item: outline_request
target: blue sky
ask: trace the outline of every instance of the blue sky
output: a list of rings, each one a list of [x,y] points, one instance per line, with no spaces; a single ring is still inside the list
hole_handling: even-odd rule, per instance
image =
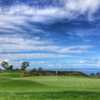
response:
[[[69,68],[90,69],[98,69],[100,66],[100,13],[99,15],[100,7],[100,1],[98,0],[0,0],[0,61],[6,60],[18,67],[21,62],[24,61],[29,61],[31,65],[32,68],[35,67],[66,69]]]

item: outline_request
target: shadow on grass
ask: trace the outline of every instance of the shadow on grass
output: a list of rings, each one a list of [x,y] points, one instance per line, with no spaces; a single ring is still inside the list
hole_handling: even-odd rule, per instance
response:
[[[5,94],[9,94],[9,92],[12,92],[13,94],[13,91],[17,91],[21,92],[19,91],[24,92],[29,90],[33,91],[31,90],[38,90],[43,89],[49,87],[41,83],[29,80],[22,80],[10,79],[6,78],[8,79],[2,78],[4,79],[0,79],[0,91],[4,93]],[[8,93],[5,93],[5,91],[8,91]],[[0,98],[0,100],[1,100],[1,99]]]

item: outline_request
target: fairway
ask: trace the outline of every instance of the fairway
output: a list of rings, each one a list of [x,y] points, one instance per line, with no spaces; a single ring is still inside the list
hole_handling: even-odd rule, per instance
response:
[[[100,79],[92,78],[83,77],[79,77],[57,76],[39,76],[25,77],[23,78],[17,75],[18,74],[7,73],[3,73],[1,74],[0,75],[0,100],[100,100]],[[8,78],[7,76],[8,74]]]

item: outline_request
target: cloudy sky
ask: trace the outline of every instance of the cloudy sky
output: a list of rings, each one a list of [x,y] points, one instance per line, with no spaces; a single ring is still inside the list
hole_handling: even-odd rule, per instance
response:
[[[100,0],[0,0],[0,61],[5,60],[6,60],[13,64],[17,67],[23,61],[29,61],[31,65],[31,68],[36,67],[40,67],[54,69],[56,68],[61,69],[79,69],[92,70],[100,68],[100,12],[99,14],[100,8]]]

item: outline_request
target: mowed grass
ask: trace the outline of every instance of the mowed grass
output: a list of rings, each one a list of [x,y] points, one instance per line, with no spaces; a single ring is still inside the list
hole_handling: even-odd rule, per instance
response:
[[[77,77],[69,76],[71,77],[63,76],[39,76],[25,77],[21,77],[20,73],[17,73],[13,72],[9,73],[5,72],[6,73],[0,73],[0,100],[100,100],[100,79],[95,78]]]

